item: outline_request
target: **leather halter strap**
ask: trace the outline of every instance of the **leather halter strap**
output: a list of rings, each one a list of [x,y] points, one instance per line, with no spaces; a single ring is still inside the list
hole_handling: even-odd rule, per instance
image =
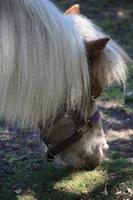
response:
[[[82,126],[78,128],[73,135],[69,137],[59,144],[55,145],[56,146],[51,146],[49,141],[48,138],[43,138],[44,143],[47,145],[48,149],[46,153],[46,157],[48,161],[52,161],[55,157],[55,156],[59,154],[64,150],[77,142],[83,137],[83,135],[87,133],[90,128],[94,128],[92,127],[98,122],[100,118],[100,114],[98,110],[94,113],[94,115],[87,121],[83,121],[85,122],[81,125]]]

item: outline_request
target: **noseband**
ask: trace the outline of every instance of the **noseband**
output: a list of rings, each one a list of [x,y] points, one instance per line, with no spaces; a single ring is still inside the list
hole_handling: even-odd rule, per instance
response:
[[[47,137],[43,137],[43,141],[48,148],[47,152],[46,153],[46,157],[48,161],[53,161],[51,160],[55,159],[56,155],[60,154],[63,151],[67,148],[79,141],[88,131],[89,129],[94,127],[97,122],[99,121],[100,117],[100,112],[97,110],[92,117],[87,120],[88,121],[83,120],[82,121],[80,116],[79,118],[80,120],[78,121],[77,119],[75,123],[79,125],[80,124],[76,130],[74,134],[67,138],[62,142],[54,146],[51,145],[49,139]]]

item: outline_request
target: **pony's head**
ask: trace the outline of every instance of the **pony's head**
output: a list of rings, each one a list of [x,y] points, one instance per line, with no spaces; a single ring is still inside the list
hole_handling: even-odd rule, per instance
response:
[[[66,114],[57,121],[49,131],[47,141],[51,143],[54,147],[48,149],[47,154],[48,158],[53,158],[55,154],[59,154],[60,159],[65,163],[73,166],[77,168],[87,167],[91,169],[95,168],[101,161],[104,156],[104,151],[108,149],[102,125],[101,119],[96,103],[96,98],[100,96],[102,92],[104,87],[109,85],[114,82],[123,83],[125,82],[126,74],[126,62],[128,59],[127,55],[124,52],[120,47],[89,20],[80,15],[79,16],[80,11],[78,5],[73,6],[65,12],[66,18],[70,18],[73,22],[73,24],[77,29],[83,38],[86,54],[88,65],[90,80],[90,94],[89,105],[87,109],[87,119],[82,121],[82,111],[74,111],[73,114],[69,113]]]
[[[49,148],[48,149],[46,154],[48,159],[48,160],[52,160],[58,154],[57,158],[67,165],[72,166],[75,168],[81,168],[85,167],[90,169],[94,169],[97,165],[99,165],[104,156],[104,151],[108,149],[108,146],[105,138],[101,120],[101,117],[96,104],[94,100],[93,99],[90,103],[90,108],[88,111],[88,119],[89,120],[85,121],[84,120],[80,114],[81,113],[74,112],[74,114],[67,114],[62,118],[55,123],[52,128],[48,130],[47,136],[43,135],[42,133],[42,138]]]

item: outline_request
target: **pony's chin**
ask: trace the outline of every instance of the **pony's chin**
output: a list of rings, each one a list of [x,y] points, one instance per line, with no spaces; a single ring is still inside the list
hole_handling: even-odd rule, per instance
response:
[[[83,170],[89,171],[94,170],[99,164],[100,166],[101,160],[102,159],[96,159],[95,161],[93,160],[92,162],[88,162],[87,159],[83,158],[82,159],[78,159],[77,162],[75,162],[71,160],[70,159],[68,163],[67,160],[64,159],[63,161],[59,156],[58,158],[56,158],[55,162],[60,165],[63,166],[70,168],[72,168],[76,170],[85,169]]]

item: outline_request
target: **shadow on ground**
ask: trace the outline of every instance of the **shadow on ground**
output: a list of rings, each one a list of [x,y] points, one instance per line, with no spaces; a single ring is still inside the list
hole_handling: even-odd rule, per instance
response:
[[[24,161],[18,161],[12,164],[16,165],[12,169],[12,173],[5,176],[1,178],[0,185],[0,200],[16,200],[20,199],[25,200],[53,200],[57,199],[62,200],[82,200],[80,199],[87,200],[106,200],[107,198],[112,200],[119,196],[123,198],[128,197],[126,198],[131,199],[131,194],[126,191],[127,188],[123,188],[123,192],[117,194],[117,189],[124,186],[122,185],[127,181],[129,185],[132,184],[132,177],[133,169],[131,165],[127,160],[117,159],[117,160],[106,162],[102,164],[103,165],[96,170],[99,172],[102,170],[106,171],[108,178],[106,182],[102,184],[94,184],[93,189],[89,191],[90,189],[86,187],[89,190],[84,193],[76,192],[69,191],[61,184],[65,181],[69,186],[73,177],[73,171],[70,169],[60,168],[56,168],[55,165],[46,163],[44,160],[40,160]],[[59,184],[59,187],[55,186]],[[106,192],[104,191],[106,187]],[[84,171],[81,172],[84,174]],[[78,176],[78,172],[77,173]]]
[[[108,108],[100,107],[102,111],[106,113],[106,116],[108,116],[108,117],[104,117],[103,122],[105,125],[107,130],[108,129],[119,131],[123,130],[132,129],[133,131],[133,111],[128,113],[128,111],[122,107],[118,106],[116,107],[112,107]],[[111,119],[112,117],[112,121]]]
[[[104,108],[104,106],[100,106],[101,111],[102,109],[103,115],[103,122],[106,138],[108,142],[109,146],[109,157],[113,158],[112,157],[112,155],[115,154],[121,155],[121,156],[126,158],[133,159],[133,149],[132,151],[133,143],[133,114],[132,105],[129,105],[131,104],[121,106],[113,105],[114,104],[108,106],[108,102]]]

